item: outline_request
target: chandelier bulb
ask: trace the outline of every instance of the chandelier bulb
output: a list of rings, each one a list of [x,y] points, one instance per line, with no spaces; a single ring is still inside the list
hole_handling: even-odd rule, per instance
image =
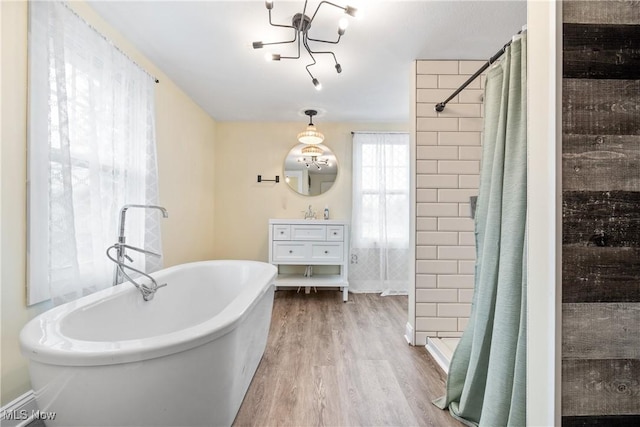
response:
[[[357,8],[350,6],[347,5],[344,9],[346,14],[347,14],[355,18],[359,17],[358,11]]]
[[[253,47],[254,49],[258,49],[263,48],[263,42],[261,41],[257,41],[253,42]]]
[[[345,18],[344,17],[339,20],[338,31],[339,35],[342,35],[346,32],[345,31],[349,24],[349,21]]]
[[[265,7],[269,10],[271,10],[273,7],[273,0],[266,0],[265,3]]]
[[[336,68],[337,73],[341,73],[342,71],[341,65],[339,63],[335,65],[335,70]]]
[[[280,54],[270,53],[266,53],[265,56],[265,60],[268,62],[275,61],[279,61],[281,60],[281,56]]]
[[[315,86],[316,90],[320,91],[322,89],[322,85],[318,80],[317,78],[313,78],[312,81],[313,85]]]

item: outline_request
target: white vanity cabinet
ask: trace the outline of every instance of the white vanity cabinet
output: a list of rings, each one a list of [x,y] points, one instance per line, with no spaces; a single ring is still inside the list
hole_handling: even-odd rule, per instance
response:
[[[339,287],[343,293],[343,302],[348,300],[348,263],[349,241],[349,226],[348,222],[336,220],[294,220],[272,219],[269,222],[269,262],[279,268],[279,273],[275,281],[276,286],[285,286],[304,287],[307,291],[312,287]],[[308,266],[331,265],[339,267],[339,274],[314,274],[309,277],[299,274],[280,274],[280,265],[303,265]]]

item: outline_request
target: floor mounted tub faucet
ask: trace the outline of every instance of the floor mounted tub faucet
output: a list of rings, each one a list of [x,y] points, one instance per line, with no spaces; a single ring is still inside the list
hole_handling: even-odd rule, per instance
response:
[[[158,285],[154,279],[146,273],[126,264],[126,260],[133,261],[126,253],[127,248],[146,255],[159,257],[162,255],[147,250],[131,246],[126,244],[125,229],[126,215],[128,210],[132,208],[149,209],[156,209],[160,211],[165,219],[168,217],[168,212],[164,207],[153,205],[148,205],[126,204],[120,210],[118,226],[119,231],[117,243],[107,249],[107,257],[116,264],[113,280],[113,286],[119,284],[124,277],[143,293],[143,298],[147,301],[153,298],[156,290],[161,287],[166,286],[166,284]],[[150,279],[152,285],[139,284],[128,275],[124,270],[125,268],[129,269]],[[116,254],[115,258],[110,255],[110,249],[116,249]]]

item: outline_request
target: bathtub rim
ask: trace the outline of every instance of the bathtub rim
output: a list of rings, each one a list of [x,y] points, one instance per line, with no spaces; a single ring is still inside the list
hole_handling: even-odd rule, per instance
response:
[[[265,262],[246,260],[209,260],[181,264],[163,269],[151,274],[154,278],[190,267],[224,264],[244,264],[257,265],[260,270],[256,272],[255,280],[256,284],[241,291],[220,313],[205,321],[177,331],[140,339],[116,341],[90,341],[71,338],[64,335],[60,329],[60,325],[65,316],[101,300],[115,298],[124,293],[140,293],[130,282],[107,288],[74,301],[53,308],[31,319],[21,330],[19,338],[22,355],[31,361],[50,365],[69,366],[100,366],[136,362],[171,355],[203,345],[229,333],[237,327],[269,290],[275,290],[274,282],[277,271],[276,267]],[[118,343],[119,347],[115,350],[112,343]],[[40,326],[45,322],[47,326]]]

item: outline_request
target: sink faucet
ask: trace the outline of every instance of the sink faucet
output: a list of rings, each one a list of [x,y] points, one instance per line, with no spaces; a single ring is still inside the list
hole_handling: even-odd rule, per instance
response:
[[[312,205],[309,205],[307,211],[304,211],[304,219],[315,219],[316,214],[315,213],[312,209]]]
[[[130,249],[144,254],[159,257],[162,255],[147,250],[134,247],[126,244],[125,230],[126,214],[128,209],[135,208],[160,210],[164,218],[168,218],[168,212],[164,207],[153,205],[126,204],[120,210],[118,226],[119,232],[117,243],[107,249],[107,257],[117,264],[114,272],[113,285],[114,286],[120,283],[123,277],[136,286],[142,292],[143,297],[146,301],[152,299],[155,292],[159,287],[166,286],[166,284],[158,286],[154,279],[146,273],[125,264],[125,258],[130,261],[134,261],[126,254],[126,249]],[[151,280],[152,284],[151,286],[136,283],[124,270],[125,267],[140,274]],[[116,250],[116,258],[112,257],[109,252],[112,248]]]

